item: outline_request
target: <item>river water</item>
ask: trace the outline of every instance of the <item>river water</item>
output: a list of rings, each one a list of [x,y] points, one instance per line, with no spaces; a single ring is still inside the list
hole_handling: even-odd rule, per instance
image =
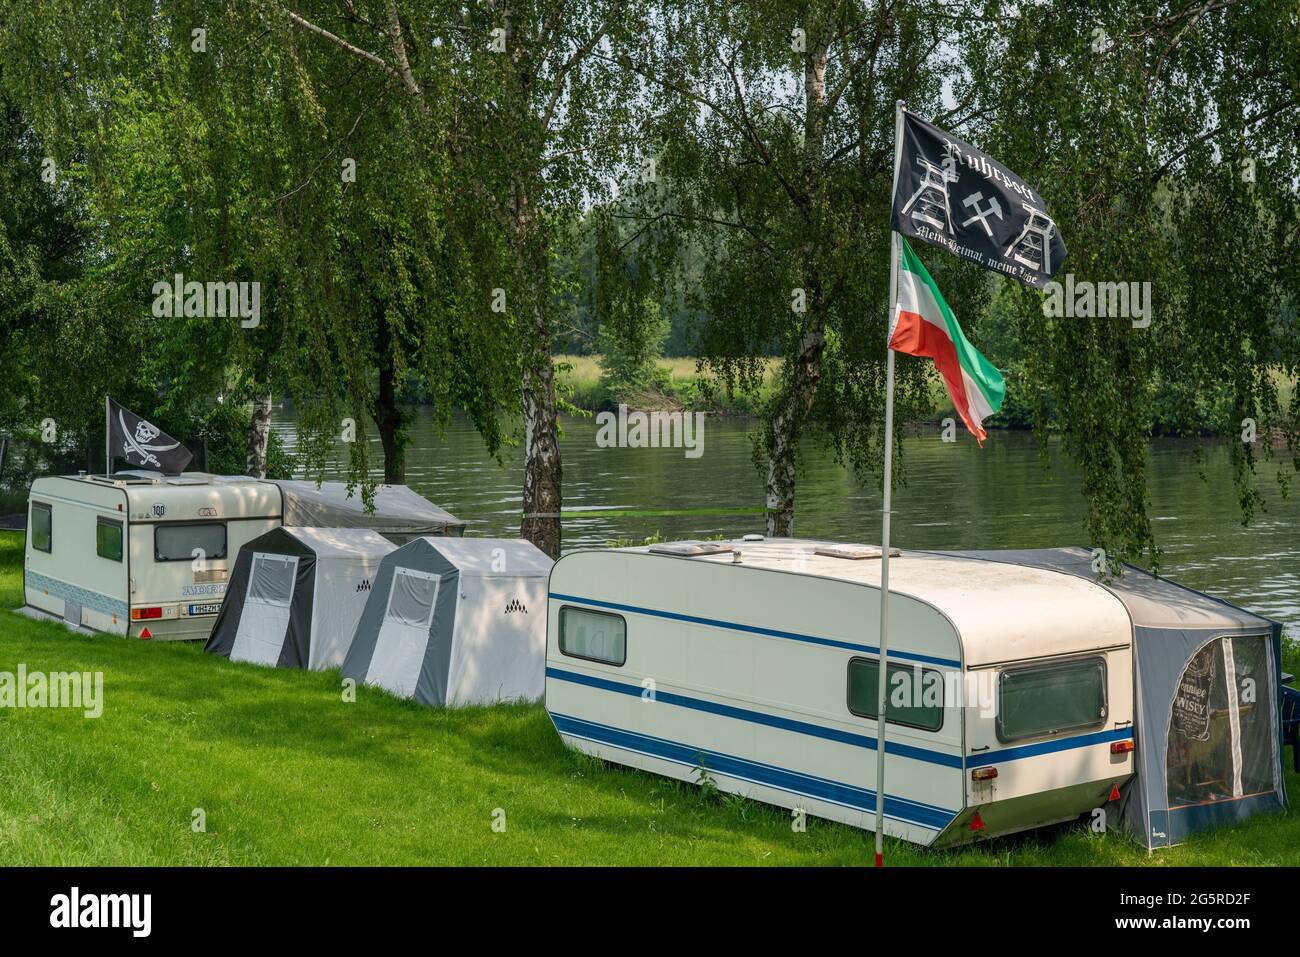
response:
[[[657,533],[668,539],[763,532],[763,479],[752,463],[749,418],[707,418],[701,456],[689,459],[683,449],[600,448],[596,444],[597,424],[590,418],[564,417],[562,438],[564,511],[581,513],[564,519],[564,549],[599,546],[618,538],[640,539]],[[1021,548],[1086,544],[1079,475],[1057,444],[1051,445],[1045,470],[1034,438],[1026,432],[992,432],[982,449],[962,430],[956,443],[944,443],[935,428],[905,439],[905,485],[894,492],[892,539],[897,547],[925,549]],[[1158,438],[1152,442],[1149,472],[1152,516],[1166,576],[1284,622],[1291,637],[1300,638],[1300,487],[1283,500],[1273,479],[1281,465],[1261,462],[1266,507],[1248,528],[1242,525],[1226,449],[1218,443]],[[427,409],[420,408],[413,424],[406,479],[417,491],[469,523],[468,535],[513,536],[518,535],[523,465],[522,447],[503,449],[501,465],[488,456],[472,424],[459,414],[440,435]],[[827,454],[810,446],[798,490],[796,532],[801,536],[877,544],[880,532],[880,488],[862,486]],[[274,426],[290,452],[296,445],[292,411],[277,410]],[[345,478],[343,445],[326,478]],[[379,467],[383,456],[376,437],[371,459]]]

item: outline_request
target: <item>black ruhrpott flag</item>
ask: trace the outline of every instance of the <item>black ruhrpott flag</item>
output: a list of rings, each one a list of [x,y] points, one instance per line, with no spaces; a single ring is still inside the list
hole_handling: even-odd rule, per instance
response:
[[[107,397],[109,474],[113,458],[121,458],[133,466],[155,469],[166,474],[180,474],[192,459],[192,453],[174,438],[162,432],[155,426]]]
[[[1040,194],[992,158],[911,113],[904,112],[900,165],[893,200],[891,226],[895,231],[943,248],[958,256],[1038,289],[1047,285],[1068,252]]]

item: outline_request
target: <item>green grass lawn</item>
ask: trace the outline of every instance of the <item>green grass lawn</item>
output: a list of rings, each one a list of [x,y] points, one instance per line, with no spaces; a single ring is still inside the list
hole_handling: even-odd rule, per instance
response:
[[[20,604],[22,535],[0,532],[0,671],[103,671],[105,712],[96,720],[67,709],[0,709],[0,865],[589,864],[861,864],[869,860],[871,834],[810,818],[805,833],[794,833],[783,811],[595,761],[564,749],[539,705],[435,711],[362,687],[354,704],[343,702],[337,674],[259,668],[208,656],[195,646],[74,635],[57,624],[30,621],[8,611]],[[890,841],[889,863],[929,865],[1300,864],[1300,814],[1293,812],[1200,837],[1188,845],[1150,855],[1119,834],[1093,835],[1081,827],[1060,827],[957,851],[937,853]],[[206,815],[206,833],[194,833],[191,815],[200,807]],[[496,808],[505,811],[505,833],[491,829]]]

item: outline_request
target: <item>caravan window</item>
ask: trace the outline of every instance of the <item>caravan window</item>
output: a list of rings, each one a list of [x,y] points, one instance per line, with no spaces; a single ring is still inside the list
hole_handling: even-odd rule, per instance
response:
[[[943,723],[943,679],[940,673],[932,669],[919,669],[909,664],[891,662],[888,667],[887,697],[886,702],[887,723],[934,731],[940,730]],[[851,713],[874,720],[877,718],[879,667],[878,659],[852,658],[848,667],[848,707]]]
[[[34,549],[48,553],[52,552],[52,506],[43,503],[33,502],[31,510],[31,541]]]
[[[121,562],[123,558],[123,526],[121,522],[99,517],[96,526],[96,556],[114,561]]]
[[[565,606],[560,609],[560,626],[559,643],[561,654],[621,667],[626,662],[626,624],[622,616]]]
[[[439,588],[440,576],[399,566],[394,571],[385,618],[402,624],[428,628],[432,622]]]
[[[204,560],[225,559],[227,544],[226,524],[222,523],[183,523],[179,524],[161,524],[155,526],[155,560],[159,562],[170,561],[191,561],[195,558],[194,551],[201,548]]]
[[[1090,657],[1002,671],[999,677],[999,700],[996,726],[998,739],[1004,742],[1102,726],[1107,716],[1107,688],[1105,660],[1101,657]]]

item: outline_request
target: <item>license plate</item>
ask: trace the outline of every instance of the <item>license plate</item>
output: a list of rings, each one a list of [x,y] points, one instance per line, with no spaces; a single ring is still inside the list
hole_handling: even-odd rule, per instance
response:
[[[213,615],[219,613],[221,608],[221,603],[209,603],[205,604],[189,604],[187,614],[189,616]]]

